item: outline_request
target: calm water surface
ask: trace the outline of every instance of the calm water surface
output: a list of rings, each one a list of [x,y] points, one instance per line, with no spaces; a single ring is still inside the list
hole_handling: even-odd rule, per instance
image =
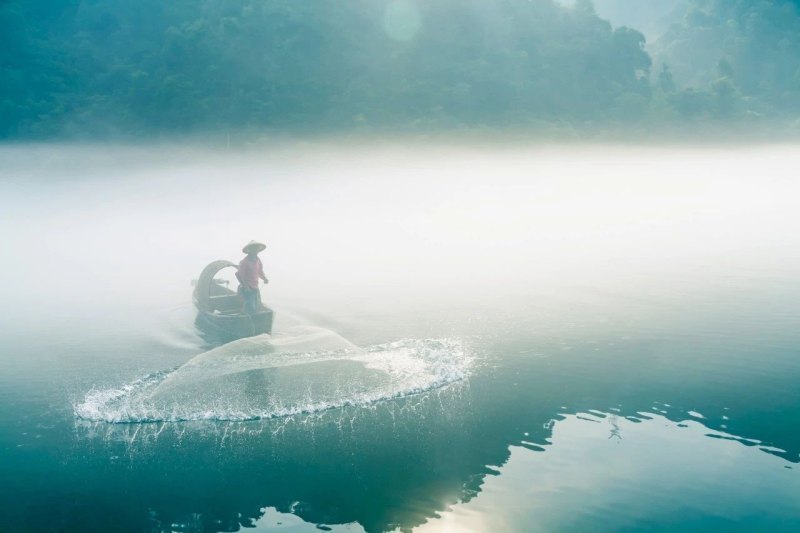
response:
[[[246,527],[292,531],[627,531],[797,531],[800,523],[800,187],[791,171],[800,165],[800,152],[792,147],[687,150],[640,148],[437,149],[312,145],[230,152],[185,148],[11,147],[0,150],[0,235],[4,243],[4,307],[0,313],[0,531],[235,531]],[[275,335],[220,347],[194,329],[190,282],[212,259],[239,259],[239,247],[252,238],[266,239],[265,265],[271,281],[263,296],[277,312]]]

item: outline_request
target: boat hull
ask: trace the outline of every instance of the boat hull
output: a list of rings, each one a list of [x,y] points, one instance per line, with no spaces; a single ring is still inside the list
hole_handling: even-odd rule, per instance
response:
[[[226,342],[230,340],[264,334],[271,334],[274,314],[272,310],[264,305],[258,300],[258,311],[252,314],[246,313],[244,309],[244,302],[240,295],[222,284],[225,282],[215,279],[216,274],[226,268],[236,268],[236,264],[223,260],[211,262],[201,273],[200,277],[196,282],[193,294],[193,301],[198,313],[195,323],[197,327],[213,341],[219,341]]]
[[[252,315],[243,314],[218,314],[202,311],[198,312],[195,323],[204,333],[211,334],[226,339],[235,339],[264,334],[272,334],[273,314],[272,309],[264,308],[265,309]]]

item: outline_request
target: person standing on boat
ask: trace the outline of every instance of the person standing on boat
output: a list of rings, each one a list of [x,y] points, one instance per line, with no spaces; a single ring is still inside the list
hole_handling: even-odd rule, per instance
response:
[[[244,309],[247,314],[255,314],[260,309],[261,300],[259,288],[259,279],[263,280],[265,284],[269,282],[263,271],[263,265],[257,254],[267,248],[265,244],[255,241],[251,241],[241,249],[247,256],[239,263],[236,277],[240,283],[239,292],[242,296],[244,300]]]

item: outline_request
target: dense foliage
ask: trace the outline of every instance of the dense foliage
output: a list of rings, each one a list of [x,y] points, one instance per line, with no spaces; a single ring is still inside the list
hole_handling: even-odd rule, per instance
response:
[[[699,117],[719,119],[795,113],[800,93],[800,20],[797,1],[690,0],[679,4],[687,13],[652,48],[659,67],[652,74],[644,36],[634,28],[616,27],[596,15],[590,0],[577,0],[571,7],[549,0],[7,0],[0,4],[0,138],[126,136],[230,130],[417,130],[482,127],[580,131],[633,123],[644,127]]]
[[[682,7],[682,22],[670,26],[653,45],[652,52],[662,66],[660,72],[667,68],[673,80],[662,79],[668,89],[683,88],[673,96],[676,109],[685,116],[715,115],[729,117],[787,116],[800,119],[800,0],[695,0]]]

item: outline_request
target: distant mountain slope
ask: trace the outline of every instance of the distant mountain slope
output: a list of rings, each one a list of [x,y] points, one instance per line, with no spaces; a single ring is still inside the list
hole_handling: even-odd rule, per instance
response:
[[[599,17],[610,21],[615,27],[624,26],[635,28],[645,34],[649,41],[655,40],[674,22],[680,21],[687,0],[594,0],[595,9]]]
[[[668,65],[678,86],[699,88],[716,87],[742,97],[750,110],[760,113],[800,113],[800,3],[796,0],[762,0],[750,2],[735,2],[728,0],[692,0],[686,7],[681,22],[673,25],[649,48],[657,63]]]
[[[634,125],[638,132],[698,120],[748,120],[756,114],[784,119],[796,110],[800,86],[797,1],[731,2],[727,0],[655,0],[648,2],[597,0],[597,13],[590,0],[577,0],[569,7],[552,0],[157,0],[5,0],[0,9],[0,139],[76,137],[134,137],[228,131],[424,131],[440,129],[508,129],[574,135],[587,131],[626,130]],[[630,25],[672,24],[649,49],[659,66],[653,73],[644,36]]]

